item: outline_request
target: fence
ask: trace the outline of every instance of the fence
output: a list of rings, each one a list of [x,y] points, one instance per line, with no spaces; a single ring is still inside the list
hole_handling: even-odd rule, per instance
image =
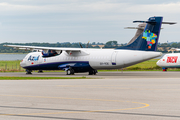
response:
[[[0,61],[0,70],[1,72],[10,71],[24,71],[24,70],[20,65],[20,61],[18,60],[16,61]]]

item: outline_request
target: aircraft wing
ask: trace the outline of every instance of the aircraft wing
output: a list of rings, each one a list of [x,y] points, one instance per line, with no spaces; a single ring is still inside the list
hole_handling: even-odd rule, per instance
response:
[[[15,49],[21,49],[34,51],[32,50],[38,50],[47,52],[49,50],[54,50],[58,53],[60,53],[62,51],[66,51],[67,53],[76,52],[81,52],[83,48],[67,48],[53,47],[47,47],[33,46],[28,46],[14,45],[2,45],[5,47],[11,47]]]

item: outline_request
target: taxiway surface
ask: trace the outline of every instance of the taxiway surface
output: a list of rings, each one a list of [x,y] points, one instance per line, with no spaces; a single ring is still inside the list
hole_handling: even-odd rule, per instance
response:
[[[64,72],[46,72],[42,73],[32,72],[32,74],[28,74],[28,76],[25,72],[21,72],[17,73],[16,72],[10,73],[6,72],[8,73],[0,73],[0,76],[21,76],[21,77],[25,76],[40,77],[77,77],[82,76],[80,77],[84,76],[98,78],[109,79],[113,79],[130,78],[180,78],[180,72],[176,71],[178,72],[167,71],[169,72],[155,71],[136,71],[132,72],[130,71],[126,72],[128,71],[123,72],[119,71],[120,72],[100,72],[96,74],[98,75],[88,75],[88,73],[75,73],[75,75],[66,75],[66,73]]]
[[[101,79],[87,79],[45,80],[0,80],[0,119],[17,120],[36,120],[47,119],[52,120],[52,119],[75,120],[117,120],[122,119],[145,120],[143,119],[150,120],[154,119],[157,120],[173,120],[180,119],[180,107],[179,103],[180,99],[180,76],[179,72],[110,72],[102,72],[97,75],[92,77],[103,78]],[[34,73],[30,76],[65,76],[65,73]],[[1,73],[0,76],[27,76],[23,73]],[[74,76],[86,76],[87,72],[82,74],[77,74]]]

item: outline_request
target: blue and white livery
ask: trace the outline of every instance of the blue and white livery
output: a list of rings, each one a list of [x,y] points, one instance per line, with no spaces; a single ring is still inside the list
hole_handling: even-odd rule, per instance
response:
[[[117,69],[122,68],[136,64],[156,57],[161,56],[161,52],[155,52],[157,47],[158,40],[160,33],[161,26],[163,17],[151,17],[146,21],[133,21],[136,22],[146,23],[145,29],[129,44],[127,46],[116,48],[118,49],[102,49],[80,48],[62,48],[46,47],[30,46],[8,45],[3,45],[7,47],[12,47],[16,49],[36,50],[42,52],[32,52],[27,55],[22,61],[20,64],[27,72],[27,74],[31,74],[32,70],[64,70],[68,73],[66,74],[68,75],[80,72],[89,72],[89,75],[95,75],[99,69]],[[172,23],[167,23],[170,24]]]

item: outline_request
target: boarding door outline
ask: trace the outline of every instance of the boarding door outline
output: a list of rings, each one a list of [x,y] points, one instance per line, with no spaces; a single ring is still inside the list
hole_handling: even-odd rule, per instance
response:
[[[116,51],[115,50],[112,54],[112,58],[111,56],[112,60],[112,65],[116,65],[116,57],[118,52]]]
[[[180,59],[178,55],[177,61],[177,65],[180,65]]]

